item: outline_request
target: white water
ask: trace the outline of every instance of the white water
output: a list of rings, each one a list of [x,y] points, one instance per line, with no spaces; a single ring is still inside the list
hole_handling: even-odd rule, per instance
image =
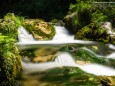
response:
[[[25,73],[31,73],[35,72],[42,71],[53,68],[58,67],[65,66],[78,67],[84,71],[92,74],[99,75],[106,75],[110,76],[111,75],[115,75],[115,69],[112,69],[112,68],[97,64],[92,64],[82,65],[76,64],[74,60],[70,54],[68,53],[61,53],[55,60],[54,62],[40,63],[24,63],[22,60],[22,66]],[[59,47],[60,45],[71,44],[82,44],[86,45],[87,43],[87,45],[92,44],[92,45],[94,44],[98,44],[99,46],[98,42],[86,41],[78,40],[74,40],[74,36],[70,34],[69,33],[64,27],[59,26],[55,26],[56,30],[56,34],[53,39],[54,40],[48,41],[36,41],[31,34],[29,34],[26,30],[25,31],[23,27],[19,28],[19,43],[17,43],[21,49],[25,49],[39,46],[51,46],[55,45]],[[115,52],[111,53],[111,54],[106,56],[106,58],[115,58]],[[115,46],[110,44],[106,46],[109,49],[115,50]],[[100,55],[98,55],[93,52],[89,49],[86,50],[88,50],[92,53],[96,55],[98,57],[103,57]]]
[[[58,40],[59,41],[70,41],[74,40],[74,35],[70,34],[68,30],[65,30],[67,29],[61,26],[55,26],[56,30],[56,35],[54,36],[53,41],[57,40],[56,41]]]
[[[38,41],[34,39],[32,35],[27,32],[23,27],[21,27],[18,29],[19,35],[18,36],[19,42],[17,44],[20,48],[21,49],[25,49],[34,48],[42,46],[44,47],[45,46],[52,46],[50,47],[54,46],[58,46],[59,48],[64,45],[67,44],[71,45],[72,44],[77,44],[92,45],[97,45],[98,42],[90,41],[86,41],[88,42],[81,40],[74,40],[74,35],[72,35],[66,30],[67,29],[61,26],[55,26],[56,32],[56,34],[52,40],[48,41]]]
[[[28,74],[41,71],[46,71],[48,69],[52,69],[53,68],[65,66],[66,67],[77,67],[88,73],[90,73],[96,75],[107,75],[108,76],[115,75],[115,69],[112,69],[112,68],[97,64],[92,64],[80,65],[75,63],[75,61],[69,53],[63,52],[65,53],[60,54],[55,60],[54,62],[40,63],[26,63],[22,62],[23,69],[25,74]]]

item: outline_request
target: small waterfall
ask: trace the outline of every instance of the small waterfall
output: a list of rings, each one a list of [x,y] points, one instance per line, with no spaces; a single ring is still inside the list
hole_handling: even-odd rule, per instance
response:
[[[56,61],[51,62],[41,63],[26,63],[22,61],[23,72],[24,71],[26,73],[31,73],[35,72],[42,71],[53,68],[57,67],[66,66],[73,67],[77,67],[81,69],[86,72],[97,75],[106,75],[110,76],[111,75],[115,75],[115,69],[98,64],[95,64],[91,63],[93,64],[81,65],[77,64],[73,58],[69,53],[65,52],[64,52],[60,54],[59,54],[55,60]],[[51,46],[56,45],[58,47],[61,45],[72,44],[76,44],[89,45],[94,44],[98,45],[101,43],[89,41],[75,40],[74,39],[74,35],[70,34],[65,28],[66,27],[59,26],[55,26],[56,31],[56,35],[54,36],[53,40],[49,41],[36,41],[31,34],[30,34],[22,27],[21,26],[18,30],[19,34],[18,36],[19,40],[19,43],[17,43],[21,49],[25,49],[34,47],[45,46]],[[110,44],[109,44],[102,46],[103,47],[101,48],[106,47],[109,49],[113,50],[113,52],[105,57],[108,58],[114,58],[115,60],[115,55],[114,50],[115,52],[115,46]],[[92,53],[98,57],[104,57],[100,55],[98,55],[96,54],[89,49],[85,48],[83,49],[85,49]]]
[[[24,70],[26,74],[31,73],[42,71],[46,71],[48,69],[52,69],[53,68],[65,66],[68,67],[77,67],[88,73],[90,73],[96,75],[107,75],[108,76],[115,75],[115,69],[101,65],[97,64],[93,64],[92,62],[92,64],[88,64],[84,65],[77,64],[71,55],[72,54],[66,53],[68,52],[64,52],[59,55],[57,57],[54,62],[40,63],[26,63],[22,62],[23,67],[23,71]]]
[[[56,30],[56,34],[53,39],[53,41],[58,40],[62,41],[66,40],[64,41],[69,41],[74,40],[74,35],[69,33],[68,29],[67,31],[65,27],[61,26],[55,26]]]

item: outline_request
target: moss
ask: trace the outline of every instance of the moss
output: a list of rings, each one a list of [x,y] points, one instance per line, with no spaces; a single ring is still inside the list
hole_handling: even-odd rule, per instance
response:
[[[113,86],[115,85],[114,80],[115,82],[115,77],[101,76],[96,76],[85,72],[78,68],[70,67],[65,67],[61,68],[56,68],[49,70],[45,73],[45,77],[44,75],[40,80],[40,81],[45,82],[47,82],[46,86],[51,86],[49,85],[56,86]],[[103,83],[104,82],[106,83]]]
[[[85,26],[85,27],[78,31],[75,36],[75,39],[81,39],[86,40],[90,40],[92,39],[88,39],[91,37],[92,33],[92,29],[87,26]],[[89,36],[89,34],[90,34],[90,35]],[[88,36],[88,37],[87,38],[87,36]]]
[[[114,42],[115,38],[115,35],[111,36],[112,35],[108,34],[108,30],[107,29],[102,27],[98,24],[99,25],[95,25],[95,23],[92,23],[88,25],[79,30],[75,35],[75,39],[88,40],[93,41],[97,41],[106,43],[110,43],[115,44]]]
[[[93,53],[85,49],[81,49],[83,48],[77,50],[73,53],[72,54],[76,60],[87,61],[91,62],[92,63],[96,63],[108,65],[107,64],[106,58],[105,60],[104,57],[99,57],[101,58],[98,57]]]
[[[20,58],[18,52],[19,52],[17,48],[14,43],[15,41],[12,39],[8,37],[4,36],[0,36],[1,40],[0,38],[0,48],[1,46],[0,51],[0,62],[1,60],[0,65],[0,77],[2,80],[0,81],[0,85],[3,86],[13,86],[15,82],[15,79],[19,77],[21,72],[21,65]]]
[[[78,30],[82,28],[86,25],[90,24],[91,20],[92,5],[93,4],[89,4],[89,2],[85,2],[81,1],[81,2],[75,4],[71,4],[70,6],[70,10],[68,15],[64,18],[65,26],[69,31],[75,34]]]
[[[32,34],[33,34],[34,38],[40,40],[48,40],[52,39],[55,34],[55,30],[53,26],[52,25],[47,23],[42,20],[38,19],[35,20],[31,19],[26,19],[23,24],[24,27]]]
[[[76,4],[72,4],[70,5],[70,9],[67,15],[67,17],[66,15],[64,19],[65,25],[65,27],[71,32],[75,34],[75,39],[87,40],[94,41],[98,41],[106,43],[110,43],[115,44],[114,40],[115,40],[114,30],[111,37],[111,34],[110,33],[109,35],[105,28],[103,28],[101,27],[103,22],[109,21],[113,24],[113,28],[114,28],[115,10],[114,6],[113,8],[109,6],[108,6],[105,4],[93,4],[92,1],[94,0],[90,0],[86,1],[82,0],[81,1],[77,1],[77,3]]]
[[[22,18],[17,16],[12,13],[7,13],[9,14],[6,14],[2,20],[0,22],[0,32],[3,36],[4,35],[8,36],[17,40],[17,39],[18,35],[17,37],[18,33],[18,27],[21,26],[21,23],[23,19]]]

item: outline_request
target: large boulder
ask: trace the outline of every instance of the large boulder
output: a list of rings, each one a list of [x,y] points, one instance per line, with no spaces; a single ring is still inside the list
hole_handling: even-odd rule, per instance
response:
[[[53,25],[47,23],[40,19],[25,19],[24,23],[23,24],[24,27],[32,34],[35,39],[40,40],[51,40],[55,34],[55,30],[53,26]]]
[[[64,18],[65,26],[69,31],[75,34],[75,39],[88,40],[94,41],[98,41],[107,43],[111,43],[115,44],[115,32],[113,28],[114,28],[115,11],[115,9],[104,4],[101,6],[93,3],[89,1],[79,1],[78,3],[70,5],[70,10],[67,16]],[[109,23],[106,22],[109,21]]]
[[[68,14],[67,13],[67,17],[66,15],[64,19],[65,25],[65,27],[71,32],[75,34],[78,30],[82,28],[86,25],[88,25],[91,21],[91,16],[92,8],[91,10],[92,5],[91,4],[83,3],[85,2],[81,2],[73,5],[70,5],[70,10]]]
[[[105,22],[104,25],[103,25],[99,27],[95,26],[94,24],[90,24],[84,27],[78,31],[75,35],[75,39],[88,40],[93,41],[97,41],[106,43],[110,43],[115,44],[115,33],[113,29],[108,25],[112,24],[109,22]]]

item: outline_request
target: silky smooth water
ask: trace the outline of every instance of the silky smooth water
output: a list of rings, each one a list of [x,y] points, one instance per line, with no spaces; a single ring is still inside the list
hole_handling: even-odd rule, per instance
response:
[[[82,65],[76,63],[73,58],[70,54],[71,53],[64,52],[60,52],[62,53],[59,53],[56,59],[54,59],[56,60],[52,62],[40,63],[27,63],[23,61],[22,62],[23,72],[28,74],[31,73],[42,71],[47,71],[45,70],[50,69],[52,68],[65,66],[74,67],[78,67],[84,71],[92,74],[99,75],[106,75],[108,76],[115,75],[115,69],[111,68],[112,67],[107,67],[103,65],[97,64],[92,64],[94,63],[90,64]],[[54,44],[54,45],[58,42],[57,46],[60,46],[60,43],[63,43],[63,45],[73,42],[71,43],[74,43],[74,41],[77,41],[76,44],[78,43],[79,45],[81,42],[82,46],[83,44],[87,44],[89,43],[90,45],[90,41],[83,41],[79,40],[74,40],[74,35],[70,34],[65,27],[59,26],[55,26],[56,32],[56,34],[51,42],[53,42],[53,44],[50,45],[50,43],[49,41],[46,41],[46,46],[51,46]],[[19,37],[19,43],[20,43],[24,46],[22,47],[26,46],[26,43],[28,43],[28,45],[30,41],[30,44],[29,46],[37,46],[41,45],[39,43],[41,42],[41,44],[45,42],[38,41],[35,40],[32,35],[27,32],[23,27],[22,27],[18,29],[19,33],[18,39]],[[107,58],[111,58],[115,59],[115,54],[114,49],[115,51],[115,46],[111,44],[106,44],[108,45],[103,45],[102,48],[105,47],[109,48],[107,49],[111,49],[113,50],[112,53],[105,56]],[[98,57],[100,58],[104,56],[102,55],[100,55],[96,54],[89,49],[85,48],[83,48],[89,50],[89,52],[93,53]],[[91,42],[96,44],[98,42]],[[48,42],[49,42],[49,44],[47,44]],[[28,48],[30,47],[25,47]]]

